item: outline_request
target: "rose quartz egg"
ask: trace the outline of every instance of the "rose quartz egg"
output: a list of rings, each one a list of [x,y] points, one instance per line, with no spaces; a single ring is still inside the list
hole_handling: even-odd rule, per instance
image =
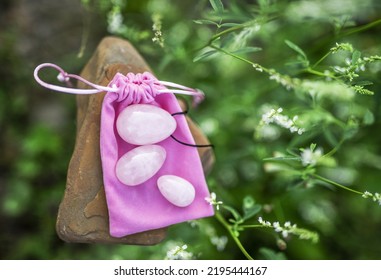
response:
[[[140,146],[133,149],[122,156],[118,161],[115,169],[117,178],[124,184],[130,186],[135,186],[145,182],[157,173],[163,165],[166,158],[166,152],[164,148],[160,146],[156,145],[148,145],[144,146]]]
[[[125,108],[119,115],[117,119],[116,125],[118,133],[123,140],[131,144],[138,145],[148,145],[157,143],[169,137],[176,129],[176,121],[171,114],[157,106],[145,104],[133,104]]]
[[[164,197],[171,203],[179,207],[185,207],[190,205],[193,201],[195,197],[195,190],[192,184],[188,181],[180,177],[173,175],[164,175],[159,178],[157,183],[159,190]]]

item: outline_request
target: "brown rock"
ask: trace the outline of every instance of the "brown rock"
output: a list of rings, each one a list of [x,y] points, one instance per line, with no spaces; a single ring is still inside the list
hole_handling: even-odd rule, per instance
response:
[[[75,146],[68,170],[66,190],[59,208],[56,227],[59,237],[65,241],[70,242],[93,243],[115,243],[149,245],[158,243],[166,237],[166,229],[159,229],[131,235],[120,238],[114,238],[109,235],[108,215],[103,182],[99,145],[101,104],[105,93],[91,95],[77,96],[77,134]],[[137,73],[151,70],[143,59],[129,42],[117,38],[107,37],[101,41],[93,56],[83,70],[80,76],[97,84],[107,85],[117,72],[124,74],[131,72]],[[214,161],[213,149],[209,148],[199,148],[199,152],[205,171],[209,171]],[[188,118],[189,126],[197,144],[209,144],[208,140],[194,123]],[[86,89],[86,85],[79,83],[78,87]],[[181,107],[185,107],[185,103],[181,103]]]

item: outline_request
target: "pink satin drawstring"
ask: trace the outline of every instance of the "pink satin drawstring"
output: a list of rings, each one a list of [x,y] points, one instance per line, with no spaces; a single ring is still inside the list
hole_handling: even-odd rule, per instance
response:
[[[51,63],[44,63],[37,66],[34,71],[34,77],[37,82],[44,87],[59,92],[73,94],[93,94],[101,92],[114,92],[118,94],[119,100],[128,99],[131,104],[138,103],[149,103],[153,101],[156,95],[167,93],[190,95],[194,97],[194,105],[199,104],[204,98],[204,93],[198,89],[194,89],[170,82],[164,81],[160,81],[149,72],[135,74],[131,73],[124,75],[117,73],[107,87],[95,84],[90,82],[78,75],[66,73],[63,69],[56,65]],[[54,68],[59,72],[57,79],[61,82],[69,82],[70,78],[80,81],[93,88],[94,89],[78,89],[54,85],[42,81],[38,75],[41,68]]]

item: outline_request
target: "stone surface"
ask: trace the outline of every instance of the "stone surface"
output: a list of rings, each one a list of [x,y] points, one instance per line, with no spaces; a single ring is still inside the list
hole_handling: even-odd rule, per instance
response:
[[[166,111],[156,106],[144,104],[133,104],[135,105],[130,105],[123,110],[118,117],[116,125],[118,133],[122,139],[131,144],[138,145],[148,145],[157,143],[169,137],[175,130],[177,125],[175,119]]]
[[[149,179],[153,176],[159,171],[163,164],[165,160],[166,156],[166,152],[164,148],[158,145],[146,145],[137,147],[131,150],[122,156],[118,161],[116,165],[116,175],[119,180],[124,184],[128,186],[135,186],[143,183]]]
[[[68,242],[93,243],[109,243],[151,245],[161,242],[166,237],[166,228],[159,229],[126,236],[121,238],[110,237],[109,231],[107,207],[104,190],[99,148],[100,126],[100,114],[104,93],[87,96],[77,96],[77,134],[75,146],[68,170],[66,189],[58,213],[56,228],[60,238]],[[130,72],[137,73],[150,70],[147,64],[129,42],[112,37],[108,37],[102,40],[91,58],[80,75],[88,80],[101,85],[107,85],[117,72],[126,74]],[[210,170],[214,161],[213,148],[198,148],[205,173]],[[187,117],[188,124],[197,144],[209,144],[208,140],[198,127],[191,119]],[[179,99],[182,109],[186,110],[186,103]],[[86,88],[85,84],[79,83],[77,87]]]
[[[173,175],[164,175],[159,178],[157,182],[158,187],[162,195],[171,203],[179,207],[185,207],[190,205],[193,201],[195,197],[195,190],[192,184],[188,181],[180,177]]]

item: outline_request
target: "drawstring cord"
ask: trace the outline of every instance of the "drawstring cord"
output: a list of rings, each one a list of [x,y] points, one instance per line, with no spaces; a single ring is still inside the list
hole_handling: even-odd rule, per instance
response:
[[[193,96],[195,106],[201,102],[204,98],[204,93],[198,89],[194,89],[171,82],[164,81],[160,81],[149,72],[135,74],[131,73],[124,75],[118,73],[107,87],[95,84],[85,79],[78,75],[66,73],[61,67],[51,63],[44,63],[37,66],[34,71],[34,78],[43,87],[59,92],[73,94],[94,94],[102,92],[114,92],[123,97],[129,97],[132,103],[149,102],[153,101],[154,97],[159,94],[168,93],[188,95]],[[44,68],[54,68],[59,72],[57,79],[61,82],[69,83],[69,79],[75,79],[84,83],[93,89],[79,89],[54,85],[43,81],[39,76],[39,71]]]

